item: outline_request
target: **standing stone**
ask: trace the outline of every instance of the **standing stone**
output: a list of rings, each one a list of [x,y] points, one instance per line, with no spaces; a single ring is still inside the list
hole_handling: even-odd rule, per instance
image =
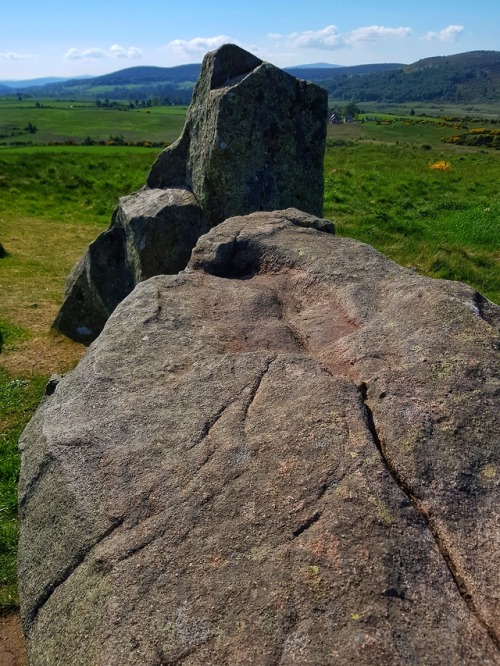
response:
[[[52,326],[71,338],[88,344],[97,337],[114,308],[139,282],[154,275],[176,273],[186,267],[190,252],[201,234],[230,216],[264,210],[274,210],[293,206],[312,214],[321,215],[323,202],[323,160],[326,135],[327,92],[313,84],[301,81],[234,45],[228,43],[205,57],[182,134],[178,141],[161,153],[151,169],[145,188],[121,200],[109,229],[96,240],[69,276],[63,305]]]
[[[291,206],[315,215],[321,215],[323,208],[323,163],[326,134],[327,92],[313,84],[299,80],[232,44],[228,44],[206,56],[181,138],[161,154],[153,166],[147,182],[150,187],[165,187],[183,182],[191,188],[212,226],[234,215],[263,210],[271,211]]]

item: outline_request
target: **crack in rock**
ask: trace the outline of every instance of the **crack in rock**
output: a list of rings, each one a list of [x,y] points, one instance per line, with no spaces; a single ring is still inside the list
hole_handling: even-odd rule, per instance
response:
[[[264,377],[268,372],[272,364],[277,358],[276,354],[266,360],[265,365],[253,383],[250,387],[250,392],[248,397],[245,402],[244,406],[243,419],[245,421],[248,415],[249,410],[254,401],[256,397]]]
[[[46,586],[33,605],[27,618],[29,625],[34,624],[42,608],[49,600],[53,594],[60,586],[64,584],[95,548],[97,546],[108,537],[124,523],[124,517],[116,520],[96,539],[91,543],[79,550],[65,569],[60,573],[58,577]]]
[[[208,436],[211,430],[220,419],[226,410],[235,402],[236,398],[234,398],[227,402],[222,405],[210,418],[206,420],[199,435],[192,444],[187,448],[193,449],[204,441]]]
[[[458,570],[449,551],[432,519],[423,504],[414,494],[406,482],[400,476],[388,457],[383,443],[379,436],[375,425],[373,413],[368,404],[368,388],[366,383],[362,382],[358,387],[365,413],[366,421],[374,443],[381,457],[383,463],[394,481],[408,499],[415,510],[421,517],[426,527],[429,531],[460,595],[470,612],[484,628],[496,648],[500,650],[500,642],[493,629],[484,618],[474,602],[472,595],[467,588],[466,582]]]
[[[272,363],[276,360],[277,356],[267,358],[264,367],[251,385],[247,385],[233,398],[220,406],[218,410],[209,418],[205,422],[199,435],[192,444],[187,448],[193,449],[204,441],[208,436],[212,429],[221,418],[226,410],[234,404],[240,397],[245,390],[250,389],[249,395],[245,401],[243,415],[243,420],[247,418],[248,411],[255,398],[265,375],[268,371]]]
[[[23,494],[19,499],[19,511],[22,512],[31,498],[33,497],[40,483],[43,479],[45,475],[55,464],[56,460],[53,454],[49,453],[42,461],[38,469],[31,479],[26,489]]]
[[[293,532],[293,539],[301,535],[313,525],[318,522],[321,516],[322,515],[320,511],[316,511],[315,513],[306,520],[297,528]]]

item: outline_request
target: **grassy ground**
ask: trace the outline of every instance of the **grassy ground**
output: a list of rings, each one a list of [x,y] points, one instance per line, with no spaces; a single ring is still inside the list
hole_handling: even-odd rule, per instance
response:
[[[489,119],[500,119],[500,103],[478,103],[470,104],[428,103],[414,102],[389,104],[384,102],[363,102],[358,105],[364,110],[371,114],[378,112],[385,113],[383,112],[399,115],[410,115],[412,108],[416,115],[425,114],[429,116],[454,116],[458,117],[473,116],[478,116]],[[345,100],[331,100],[330,105],[332,107],[336,105],[342,107],[346,104]]]
[[[84,348],[51,331],[50,327],[63,297],[65,277],[91,240],[108,225],[119,196],[128,194],[143,185],[147,172],[159,150],[92,147],[88,148],[59,149],[55,148],[6,149],[0,152],[0,240],[8,255],[0,260],[0,334],[1,338],[0,371],[0,614],[17,606],[15,559],[17,536],[16,506],[18,467],[17,441],[20,433],[32,414],[43,392],[43,388],[51,373],[62,373],[73,367],[82,355]]]
[[[447,129],[432,123],[408,126],[403,123],[385,126],[372,123],[357,124],[329,127],[329,143],[325,159],[325,216],[335,221],[338,234],[353,237],[371,244],[401,264],[413,266],[422,273],[436,277],[459,280],[469,283],[490,299],[500,304],[500,151],[471,149],[441,143],[440,139],[450,133]],[[449,167],[443,171],[429,166],[443,161]]]
[[[80,148],[32,147],[19,148],[0,147],[0,241],[9,254],[0,260],[0,333],[2,337],[0,360],[0,612],[8,611],[17,605],[15,578],[16,520],[17,438],[41,396],[46,379],[54,372],[62,373],[75,365],[84,348],[49,330],[63,296],[65,276],[93,238],[106,227],[119,197],[140,188],[159,149],[85,146]],[[457,130],[438,122],[377,124],[369,122],[329,127],[328,146],[325,158],[325,216],[334,221],[338,233],[368,242],[400,263],[413,266],[424,274],[466,281],[500,304],[500,152],[442,144],[441,139]],[[138,113],[96,109],[87,103],[50,102],[54,109],[36,109],[33,102],[13,102],[6,106],[0,102],[0,126],[9,113],[41,126],[34,139],[39,140],[51,127],[65,137],[127,132],[125,126],[131,117],[138,120],[134,130],[139,139],[175,140],[181,128],[184,110],[161,107]],[[445,170],[431,169],[429,165],[442,162],[449,166]]]
[[[41,398],[47,378],[41,375],[32,375],[28,377],[14,377],[0,367],[0,564],[0,611],[7,611],[17,606],[16,563],[16,555],[18,528],[17,521],[17,479],[19,468],[17,449],[18,438]]]
[[[172,143],[179,135],[183,127],[185,115],[185,107],[152,107],[145,109],[120,110],[113,108],[98,108],[87,103],[43,101],[39,102],[31,101],[0,101],[0,146],[16,142],[20,144],[46,144],[52,142],[74,141],[79,144],[88,137],[95,141],[108,141],[112,136],[120,135],[127,141],[133,142],[142,141]],[[38,129],[32,134],[26,129],[30,124]]]

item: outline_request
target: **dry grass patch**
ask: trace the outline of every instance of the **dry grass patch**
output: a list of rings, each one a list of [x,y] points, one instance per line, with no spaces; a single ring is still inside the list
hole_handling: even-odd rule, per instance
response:
[[[0,290],[2,294],[1,317],[19,326],[27,328],[35,332],[48,331],[62,301],[66,277],[78,258],[84,251],[87,246],[103,229],[103,225],[81,225],[64,222],[25,217],[21,218],[2,218],[2,244],[9,255],[0,261]]]
[[[72,369],[79,361],[86,349],[83,345],[74,342],[57,333],[48,333],[47,335],[35,336],[29,340],[20,342],[14,350],[8,350],[2,355],[0,366],[11,375],[30,375],[39,374],[49,376],[53,373],[62,374]]]

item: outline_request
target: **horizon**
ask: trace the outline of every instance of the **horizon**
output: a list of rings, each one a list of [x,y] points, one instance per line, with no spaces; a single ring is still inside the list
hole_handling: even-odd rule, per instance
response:
[[[142,28],[137,16],[137,5],[130,0],[110,0],[106,4],[87,0],[84,15],[81,5],[69,7],[60,0],[48,0],[43,4],[28,0],[24,4],[5,7],[0,32],[0,81],[19,81],[46,77],[76,78],[82,76],[98,76],[134,66],[172,67],[184,64],[198,64],[206,53],[225,43],[235,43],[261,58],[282,68],[319,62],[342,66],[391,62],[409,64],[424,58],[481,50],[499,50],[496,27],[500,18],[500,4],[487,0],[459,7],[449,0],[437,4],[424,0],[418,6],[380,7],[367,0],[358,0],[355,6],[331,9],[331,3],[320,0],[309,6],[301,4],[295,8],[280,0],[271,5],[261,0],[256,0],[249,6],[235,7],[226,0],[219,0],[208,6],[199,0],[192,0],[188,8],[175,12],[160,4],[151,7],[146,26]],[[23,30],[12,30],[15,25],[23,26]]]
[[[202,66],[202,61],[186,63],[181,65],[163,66],[140,64],[129,65],[100,74],[94,75],[82,75],[63,77],[53,76],[49,74],[45,76],[36,77],[32,79],[0,79],[0,84],[9,84],[42,81],[49,79],[64,81],[96,78],[114,74],[118,72],[139,68],[158,67],[167,69],[176,67],[189,66]],[[359,65],[339,65],[335,63],[317,62],[312,63],[303,63],[296,65],[284,65],[280,69],[305,69],[338,68],[362,66],[373,64],[377,65],[388,64],[400,64],[404,66],[414,64],[409,62],[408,63],[396,62],[359,63]],[[444,56],[426,56],[426,58],[441,57],[451,57],[465,53],[473,53],[471,52],[460,52],[456,53],[451,53]],[[500,53],[500,51],[490,51],[483,49],[479,51]]]

